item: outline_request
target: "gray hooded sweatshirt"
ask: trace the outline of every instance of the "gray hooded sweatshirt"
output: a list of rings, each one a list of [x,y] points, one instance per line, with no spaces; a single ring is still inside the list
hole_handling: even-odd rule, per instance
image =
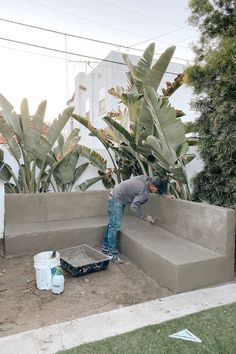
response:
[[[141,205],[147,202],[149,193],[149,188],[148,184],[151,179],[150,177],[143,175],[134,177],[119,184],[112,190],[112,194],[118,201],[124,205],[131,205],[131,213],[139,218],[143,219],[144,215],[140,208]]]

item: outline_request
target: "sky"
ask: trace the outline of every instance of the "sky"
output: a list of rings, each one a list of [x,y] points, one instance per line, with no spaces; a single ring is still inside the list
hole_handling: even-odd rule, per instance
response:
[[[58,116],[67,105],[67,101],[71,98],[74,92],[74,78],[81,71],[88,73],[103,58],[112,50],[140,55],[151,42],[155,42],[157,55],[170,46],[177,45],[173,60],[180,63],[189,64],[194,57],[190,45],[198,39],[198,33],[186,22],[190,12],[188,8],[188,0],[131,0],[127,1],[123,0],[59,0],[0,0],[0,91],[12,104],[18,113],[21,100],[27,97],[32,115],[41,101],[47,100],[46,120],[50,121]],[[33,28],[33,26],[51,30],[47,31]],[[12,22],[17,22],[31,26],[24,26]]]

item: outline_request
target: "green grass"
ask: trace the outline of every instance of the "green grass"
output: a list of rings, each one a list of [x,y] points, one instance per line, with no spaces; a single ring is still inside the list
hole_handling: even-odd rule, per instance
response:
[[[162,354],[203,354],[207,353],[216,354],[236,354],[236,302],[235,304],[220,307],[166,322],[161,324],[145,327],[128,333],[103,340],[79,346],[70,350],[59,352],[65,354],[147,354],[151,353]],[[184,329],[186,328],[202,340],[202,343],[196,343],[179,339],[168,338],[170,335]]]

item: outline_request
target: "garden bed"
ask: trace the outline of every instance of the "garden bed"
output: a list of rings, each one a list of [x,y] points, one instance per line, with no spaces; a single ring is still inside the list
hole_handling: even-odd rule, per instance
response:
[[[65,279],[65,290],[63,294],[59,295],[55,295],[50,291],[41,291],[36,288],[35,279],[35,272],[33,264],[33,257],[20,257],[9,259],[4,259],[1,255],[0,260],[0,306],[1,310],[0,327],[0,336],[4,336],[28,330],[62,322],[118,308],[156,299],[167,296],[171,294],[168,290],[159,286],[155,281],[148,277],[125,257],[123,258],[125,262],[120,265],[109,264],[107,270],[75,278],[64,271]]]

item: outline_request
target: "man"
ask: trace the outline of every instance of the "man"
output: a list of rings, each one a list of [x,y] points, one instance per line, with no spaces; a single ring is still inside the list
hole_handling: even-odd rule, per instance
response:
[[[124,262],[117,256],[116,241],[117,231],[119,230],[125,206],[130,204],[130,210],[133,215],[151,224],[154,224],[155,220],[152,216],[145,216],[140,208],[142,204],[146,203],[148,199],[149,193],[158,193],[169,199],[173,199],[174,197],[167,194],[167,182],[159,179],[151,179],[149,176],[141,175],[122,182],[115,187],[110,193],[108,203],[108,216],[109,222],[105,231],[101,249],[103,253],[107,254],[112,262],[118,264]]]

